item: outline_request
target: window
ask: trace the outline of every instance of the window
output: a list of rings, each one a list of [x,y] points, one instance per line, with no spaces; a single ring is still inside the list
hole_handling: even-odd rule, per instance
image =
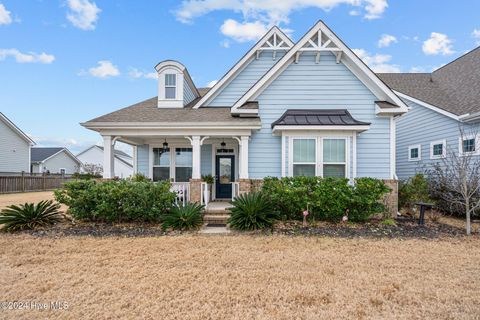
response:
[[[153,181],[168,180],[170,179],[170,150],[168,147],[165,152],[162,148],[153,148],[154,159],[153,162]]]
[[[176,148],[175,151],[176,152],[175,157],[175,182],[189,182],[192,176],[192,148]]]
[[[419,145],[408,146],[408,160],[411,161],[417,161],[421,160],[421,146]]]
[[[477,139],[473,138],[462,139],[462,153],[472,153],[476,151],[475,140]]]
[[[323,177],[329,177],[346,178],[346,139],[323,139]]]
[[[165,74],[165,98],[168,99],[176,99],[176,74]]]
[[[61,168],[60,167],[59,172],[61,175],[65,175],[66,173],[66,169],[65,168]]]
[[[316,176],[316,139],[293,139],[293,176]]]
[[[439,159],[445,157],[446,153],[446,140],[438,140],[440,141],[431,142],[430,147],[430,158],[433,159]]]

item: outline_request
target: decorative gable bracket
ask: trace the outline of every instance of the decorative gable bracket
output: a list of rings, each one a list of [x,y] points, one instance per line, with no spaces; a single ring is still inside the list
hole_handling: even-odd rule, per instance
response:
[[[293,45],[291,41],[284,35],[280,33],[276,32],[258,48],[256,52],[256,59],[259,59],[261,52],[269,51],[273,52],[272,53],[273,60],[276,60],[276,57],[277,51],[286,51],[290,50]]]
[[[315,52],[316,54],[315,59],[315,63],[318,64],[320,60],[321,52],[329,52],[333,53],[336,57],[336,64],[340,63],[343,51],[334,44],[331,39],[327,38],[329,37],[319,29],[316,34],[309,39],[308,40],[305,45],[298,50],[295,55],[295,63],[299,63],[298,62],[300,55],[304,52]]]

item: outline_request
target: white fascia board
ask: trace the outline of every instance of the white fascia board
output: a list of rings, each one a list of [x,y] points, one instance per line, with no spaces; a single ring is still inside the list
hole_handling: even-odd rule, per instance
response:
[[[384,83],[377,76],[362,60],[357,57],[353,51],[349,48],[321,21],[318,21],[287,53],[253,86],[236,102],[232,108],[232,112],[235,111],[247,101],[255,99],[263,89],[267,86],[288,66],[288,62],[293,59],[295,55],[319,30],[329,38],[345,55],[348,59],[341,58],[345,65],[380,99],[388,98],[392,102],[400,107],[403,112],[408,112],[406,104]],[[349,60],[353,63],[348,63]]]
[[[278,27],[274,26],[232,67],[202,98],[193,106],[193,109],[196,109],[200,107],[205,103],[215,96],[215,95],[225,84],[229,83],[234,76],[236,76],[239,71],[243,69],[246,64],[256,56],[256,51],[260,49],[262,45],[266,43],[275,33],[282,38],[289,46],[289,47],[293,47],[294,44],[289,37],[282,32]]]
[[[161,122],[143,123],[135,122],[129,123],[125,122],[115,123],[106,122],[106,123],[99,122],[90,124],[88,123],[84,123],[81,125],[89,129],[115,128],[126,129],[124,128],[133,129],[202,129],[219,129],[223,128],[246,129],[257,129],[261,128],[261,124],[257,122],[247,123],[241,124],[237,124],[229,122],[203,123],[183,123]]]
[[[2,113],[0,111],[0,120],[3,120],[4,123],[14,131],[23,139],[28,142],[30,146],[36,145],[36,143],[26,134],[9,119]]]
[[[344,126],[337,126],[333,125],[327,126],[322,126],[308,125],[304,126],[300,125],[295,126],[291,125],[277,125],[273,127],[272,132],[281,131],[292,131],[305,130],[310,131],[314,130],[321,131],[328,131],[326,130],[335,131],[355,131],[360,132],[368,130],[371,127],[368,125]]]
[[[394,90],[394,91],[399,97],[404,98],[410,101],[427,108],[441,114],[451,118],[455,120],[460,121],[460,117],[452,113],[425,102],[421,100],[417,99],[413,97],[400,92]]]
[[[400,108],[382,108],[378,106],[379,105],[375,103],[375,114],[378,116],[384,116],[401,115],[405,113],[407,113]]]

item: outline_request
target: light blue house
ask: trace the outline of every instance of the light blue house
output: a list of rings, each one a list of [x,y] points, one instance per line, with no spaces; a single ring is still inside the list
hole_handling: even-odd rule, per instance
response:
[[[397,174],[400,179],[405,179],[412,176],[416,173],[421,173],[430,168],[433,163],[439,162],[451,152],[463,154],[468,153],[475,157],[480,156],[480,47],[479,47],[431,73],[399,74],[378,74],[381,79],[394,90],[396,94],[402,98],[409,108],[409,112],[397,119],[397,143],[396,160]]]
[[[156,66],[159,77],[158,96],[81,124],[102,134],[105,146],[104,173],[106,179],[113,176],[113,146],[116,140],[134,145],[134,171],[142,173],[154,180],[168,179],[189,189],[191,201],[200,201],[204,187],[201,182],[201,175],[212,174],[216,179],[213,195],[215,199],[228,198],[240,192],[247,192],[264,177],[277,176],[313,175],[327,177],[372,177],[386,180],[394,187],[396,182],[395,161],[395,118],[407,112],[407,104],[370,70],[321,20],[311,28],[297,43],[293,43],[282,31],[275,27],[266,34],[209,90],[196,88],[185,66],[174,60],[163,61]]]

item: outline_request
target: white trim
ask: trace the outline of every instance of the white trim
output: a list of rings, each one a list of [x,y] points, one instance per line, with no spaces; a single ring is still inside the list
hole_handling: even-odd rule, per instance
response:
[[[404,98],[424,107],[453,119],[459,121],[461,120],[459,116],[430,104],[403,93],[402,93],[395,90],[394,91],[399,97]]]
[[[320,137],[314,136],[305,136],[303,137],[293,137],[289,139],[290,143],[289,148],[289,152],[291,156],[292,161],[289,161],[289,170],[290,176],[294,177],[293,176],[293,166],[296,165],[313,165],[315,170],[315,176],[319,176],[320,175],[318,171],[319,167],[319,163],[318,158],[319,158],[318,151],[319,149],[318,144],[318,138]],[[293,158],[293,145],[295,141],[296,140],[312,140],[314,141],[315,151],[315,161],[313,162],[298,162],[294,163]]]
[[[459,154],[460,156],[469,155],[479,155],[480,153],[480,134],[475,134],[471,133],[469,134],[464,135],[466,136],[461,136],[457,139],[459,139]],[[471,152],[464,152],[463,149],[463,142],[464,140],[468,140],[471,139],[475,139],[475,151]]]
[[[401,108],[404,113],[408,111],[406,104],[387,86],[376,75],[320,20],[316,25],[309,30],[271,69],[234,104],[232,108],[233,113],[246,102],[253,99],[281,73],[286,68],[293,57],[310,39],[320,32],[327,36],[332,43],[338,47],[353,64],[348,63],[347,59],[342,59],[345,65],[368,87],[374,92],[379,100],[386,100],[386,98]]]
[[[440,139],[442,140],[438,140],[430,142],[430,159],[441,159],[446,157],[446,139]],[[434,155],[433,153],[434,149],[434,145],[437,145],[440,144],[442,145],[442,155]]]
[[[4,123],[14,131],[23,139],[27,142],[28,142],[30,146],[36,145],[36,143],[26,134],[18,127],[8,118],[1,112],[0,113],[0,120],[3,120]]]
[[[391,116],[390,119],[390,175],[391,179],[395,179],[396,171],[396,122],[394,116]]]
[[[417,145],[412,145],[408,146],[408,161],[420,161],[421,159],[421,145],[419,144],[415,144]],[[418,158],[411,158],[411,150],[417,148],[418,148]]]
[[[107,122],[82,123],[81,125],[89,129],[108,129],[112,128],[125,129],[151,129],[155,128],[160,129],[170,129],[174,128],[191,129],[217,130],[228,129],[261,129],[261,124],[257,121],[249,123],[241,124],[229,122],[187,122],[183,123],[169,122]]]
[[[284,34],[278,27],[274,26],[231,68],[201,99],[194,105],[193,109],[196,109],[200,107],[205,103],[210,100],[214,98],[216,93],[225,85],[229,83],[233,77],[237,75],[240,70],[244,68],[244,66],[248,64],[248,62],[254,59],[256,55],[256,53],[261,47],[264,44],[274,35],[279,36],[289,47],[282,48],[283,50],[291,48],[294,45],[287,35]]]
[[[356,132],[352,132],[352,145],[353,143],[352,150],[352,167],[353,165],[352,172],[352,177],[354,180],[357,176],[357,134]]]
[[[295,131],[302,130],[309,131],[313,130],[322,131],[334,131],[332,130],[339,131],[360,131],[360,132],[368,130],[370,127],[370,125],[357,125],[353,126],[337,125],[324,126],[320,125],[295,125],[297,126],[289,125],[275,125],[272,130],[273,133],[280,131]]]
[[[286,140],[286,136],[282,135],[284,134],[282,132],[281,141],[281,177],[285,177],[286,175],[285,169],[286,161],[285,162],[286,143],[285,138]]]

